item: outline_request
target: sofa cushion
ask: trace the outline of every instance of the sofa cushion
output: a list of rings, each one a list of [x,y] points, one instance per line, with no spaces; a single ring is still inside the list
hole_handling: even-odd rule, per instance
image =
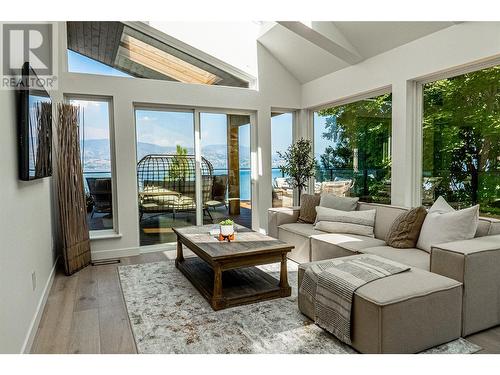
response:
[[[359,199],[358,197],[340,197],[333,194],[323,194],[322,193],[319,206],[338,210],[347,211],[353,211],[356,209],[357,203]]]
[[[485,236],[490,235],[500,234],[500,220],[492,218],[486,217],[479,217],[478,226],[475,235],[475,237],[481,237]]]
[[[314,223],[316,218],[316,206],[318,206],[320,201],[320,196],[312,194],[301,194],[301,202],[300,211],[299,215],[298,222],[305,223]]]
[[[314,229],[314,225],[309,223],[290,223],[288,224],[284,224],[280,226],[279,225],[279,230],[284,231],[293,232],[293,233],[301,236],[308,237],[312,235],[321,234],[325,233]]]
[[[360,249],[360,252],[370,254],[374,254],[383,257],[405,264],[409,266],[429,271],[430,267],[430,254],[422,250],[415,248],[410,248],[400,249],[389,246],[377,246],[375,247],[371,247]]]
[[[397,248],[414,248],[416,245],[423,222],[427,213],[426,209],[421,206],[411,209],[410,211],[401,213],[391,225],[386,238],[387,245]]]
[[[310,236],[325,233],[320,231],[315,230],[312,224],[300,223],[290,223],[288,224],[284,224],[278,227],[278,239],[288,243],[294,246],[294,249],[288,253],[288,258],[298,263],[309,262],[311,258],[310,253]]]
[[[373,237],[373,229],[375,221],[376,210],[362,211],[345,211],[332,209],[319,206],[316,207],[317,215],[315,228],[319,230],[331,233],[340,233],[361,235]]]
[[[433,245],[454,241],[470,239],[474,237],[478,226],[479,210],[479,205],[456,211],[440,196],[429,210],[423,224],[417,244],[417,248],[430,252]]]
[[[363,236],[348,234],[327,233],[329,234],[325,234],[315,235],[311,236],[311,261],[323,260],[352,255],[367,247],[382,246],[386,243],[381,240],[374,238]]]
[[[411,270],[377,280],[367,284],[356,290],[353,300],[351,334],[353,347],[363,353],[415,353],[460,337],[461,318],[462,284],[454,280],[413,267]],[[304,294],[299,291],[298,302],[300,311],[311,319],[315,319],[315,309],[308,298],[304,298]],[[298,270],[298,278],[299,286],[309,264],[301,264]]]
[[[374,230],[374,234],[377,239],[385,240],[388,231],[390,227],[396,218],[402,213],[408,211],[408,208],[403,207],[372,203],[358,202],[358,210],[376,210],[376,214]]]

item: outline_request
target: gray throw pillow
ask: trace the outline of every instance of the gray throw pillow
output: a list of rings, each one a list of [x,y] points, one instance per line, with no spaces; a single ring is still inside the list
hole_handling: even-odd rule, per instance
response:
[[[357,203],[359,199],[358,197],[342,197],[336,196],[332,194],[323,194],[322,193],[319,206],[337,210],[346,211],[353,211],[356,209]]]
[[[348,211],[337,210],[319,206],[316,209],[317,213],[315,229],[331,233],[337,233],[363,235],[363,236],[374,237],[374,229],[376,210]]]
[[[315,222],[316,216],[316,208],[320,201],[320,196],[318,195],[306,194],[302,194],[300,203],[301,203],[300,209],[299,216],[297,221],[303,223],[309,223],[311,224]]]
[[[427,214],[426,209],[421,206],[412,209],[406,212],[401,213],[395,220],[391,226],[386,236],[386,245],[396,248],[414,248],[418,240],[421,228]]]
[[[449,242],[470,239],[474,238],[478,226],[479,216],[479,205],[456,211],[440,196],[429,210],[422,226],[417,244],[417,248],[430,252],[433,245]]]

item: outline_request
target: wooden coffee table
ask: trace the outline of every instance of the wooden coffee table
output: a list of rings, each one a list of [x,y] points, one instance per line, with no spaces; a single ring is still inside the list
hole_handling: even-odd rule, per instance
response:
[[[235,240],[230,242],[221,242],[209,233],[215,225],[206,225],[180,228],[172,228],[177,236],[177,251],[176,266],[191,282],[208,301],[214,310],[218,310],[230,307],[271,299],[290,296],[291,289],[288,283],[287,270],[287,253],[291,251],[294,246],[268,236],[256,232],[241,226],[236,227]],[[279,281],[255,266],[267,264],[281,262]],[[184,257],[182,244],[194,252],[198,257]]]

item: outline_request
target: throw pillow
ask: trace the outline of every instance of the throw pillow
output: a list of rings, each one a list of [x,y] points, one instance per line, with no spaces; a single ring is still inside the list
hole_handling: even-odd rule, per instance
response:
[[[456,211],[440,196],[429,210],[422,226],[419,238],[417,244],[417,248],[430,252],[433,245],[449,242],[474,238],[477,229],[479,218],[479,205]]]
[[[356,209],[357,203],[359,199],[358,197],[340,197],[333,194],[323,194],[322,193],[319,206],[337,210],[348,211],[353,211]]]
[[[309,223],[311,224],[315,222],[316,216],[316,207],[320,202],[320,196],[311,194],[301,194],[301,204],[300,208],[299,217],[297,221],[303,223]]]
[[[389,229],[386,238],[386,245],[396,248],[414,248],[418,240],[421,228],[427,213],[426,209],[421,206],[412,209],[406,212],[401,213],[395,220]]]
[[[317,213],[315,229],[331,233],[336,233],[353,234],[374,237],[374,227],[376,210],[352,211],[344,211],[318,206],[316,209]]]

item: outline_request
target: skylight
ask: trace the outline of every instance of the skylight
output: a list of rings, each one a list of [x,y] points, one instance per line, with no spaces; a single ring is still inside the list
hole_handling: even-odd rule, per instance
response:
[[[189,83],[199,83],[213,85],[220,81],[221,78],[202,69],[188,62],[178,58],[166,52],[128,35],[124,35],[120,44],[118,54],[127,58],[132,61],[172,78],[180,82]]]
[[[106,71],[111,75],[119,75],[117,71],[124,72],[133,77],[188,83],[240,87],[248,88],[255,81],[254,77],[216,57],[161,31],[141,22],[93,21],[89,22],[73,21],[67,23],[67,40],[68,50],[73,52],[68,53],[68,66],[70,71],[84,73],[96,74],[96,67],[100,74],[107,74],[101,63],[110,68]],[[74,61],[75,53],[81,55],[79,61]],[[91,59],[97,64],[90,64]],[[203,34],[203,30],[197,30]]]

